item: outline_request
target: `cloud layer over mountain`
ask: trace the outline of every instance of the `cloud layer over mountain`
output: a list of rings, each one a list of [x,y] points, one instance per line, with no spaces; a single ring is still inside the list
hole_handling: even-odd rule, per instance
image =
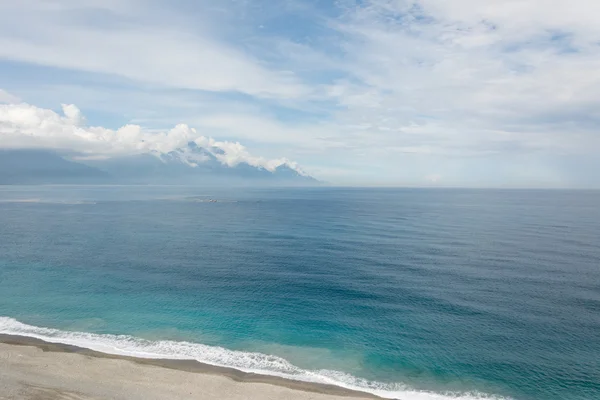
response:
[[[228,139],[214,150],[223,162],[234,164],[242,159],[269,169],[281,162],[280,154],[294,160],[325,179],[343,184],[553,187],[600,187],[600,134],[600,3],[588,0],[323,0],[220,0],[143,1],[137,0],[27,0],[0,2],[0,89],[0,102],[18,103],[20,99],[48,110],[61,103],[79,105],[92,122],[85,126],[75,109],[60,115],[84,135],[93,134],[91,140],[51,132],[52,139],[34,138],[50,146],[74,144],[78,150],[97,155],[168,149],[194,136],[180,122],[196,128],[201,135]],[[239,141],[266,158],[256,157],[232,144]]]
[[[21,148],[52,149],[74,153],[77,160],[96,159],[142,154],[154,154],[158,156],[177,150],[184,153],[191,141],[205,150],[223,165],[234,167],[242,163],[272,172],[284,165],[302,175],[306,175],[296,163],[285,158],[267,159],[251,155],[244,146],[238,142],[218,141],[210,137],[201,135],[194,129],[182,123],[167,131],[159,132],[146,130],[138,125],[129,124],[115,130],[102,127],[88,126],[80,110],[74,105],[62,105],[62,115],[50,110],[22,103],[0,105],[0,148]],[[190,151],[188,156],[181,159],[193,167],[204,161],[203,156]]]

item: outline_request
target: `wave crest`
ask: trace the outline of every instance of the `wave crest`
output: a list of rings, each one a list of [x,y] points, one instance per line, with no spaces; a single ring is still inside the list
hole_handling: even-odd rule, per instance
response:
[[[0,333],[37,338],[47,342],[71,345],[109,354],[154,359],[195,360],[199,362],[216,366],[232,368],[245,372],[276,376],[293,380],[332,385],[348,389],[370,393],[383,398],[413,400],[445,400],[452,399],[469,400],[492,399],[497,400],[508,399],[476,392],[472,393],[437,393],[413,390],[401,383],[387,383],[371,381],[338,371],[326,370],[305,370],[295,366],[281,357],[253,352],[235,351],[220,347],[182,341],[156,340],[148,340],[127,335],[97,334],[92,333],[64,331],[52,328],[38,327],[22,323],[11,317],[0,317]]]

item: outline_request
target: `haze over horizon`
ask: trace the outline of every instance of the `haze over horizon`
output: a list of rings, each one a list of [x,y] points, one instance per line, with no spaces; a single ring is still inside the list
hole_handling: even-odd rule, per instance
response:
[[[337,185],[374,186],[583,188],[600,188],[600,4],[581,0],[556,0],[551,6],[541,0],[452,0],[354,0],[219,1],[68,0],[0,2],[0,149],[56,149],[76,162],[179,152],[193,142],[208,153],[183,160],[190,164],[210,161],[227,169],[247,166],[271,173],[281,168]]]

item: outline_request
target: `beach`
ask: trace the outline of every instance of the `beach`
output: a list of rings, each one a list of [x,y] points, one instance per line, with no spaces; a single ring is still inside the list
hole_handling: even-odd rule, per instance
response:
[[[249,399],[330,400],[354,398],[375,398],[369,395],[331,386],[296,382],[278,378],[240,372],[232,369],[215,367],[191,361],[179,360],[153,360],[114,356],[75,347],[49,343],[26,337],[2,335],[0,339],[0,399],[39,400],[56,400],[61,399],[78,400],[121,399],[125,400],[180,399]]]

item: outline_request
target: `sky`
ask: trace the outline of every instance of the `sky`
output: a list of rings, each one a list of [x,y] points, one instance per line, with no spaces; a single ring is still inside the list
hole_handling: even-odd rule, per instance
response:
[[[249,159],[261,165],[293,164],[320,180],[338,185],[502,187],[600,187],[600,2],[588,0],[283,0],[44,0],[0,0],[0,147],[41,147],[69,149],[85,157],[107,157],[117,154],[169,150],[191,140],[220,144],[234,162]]]

